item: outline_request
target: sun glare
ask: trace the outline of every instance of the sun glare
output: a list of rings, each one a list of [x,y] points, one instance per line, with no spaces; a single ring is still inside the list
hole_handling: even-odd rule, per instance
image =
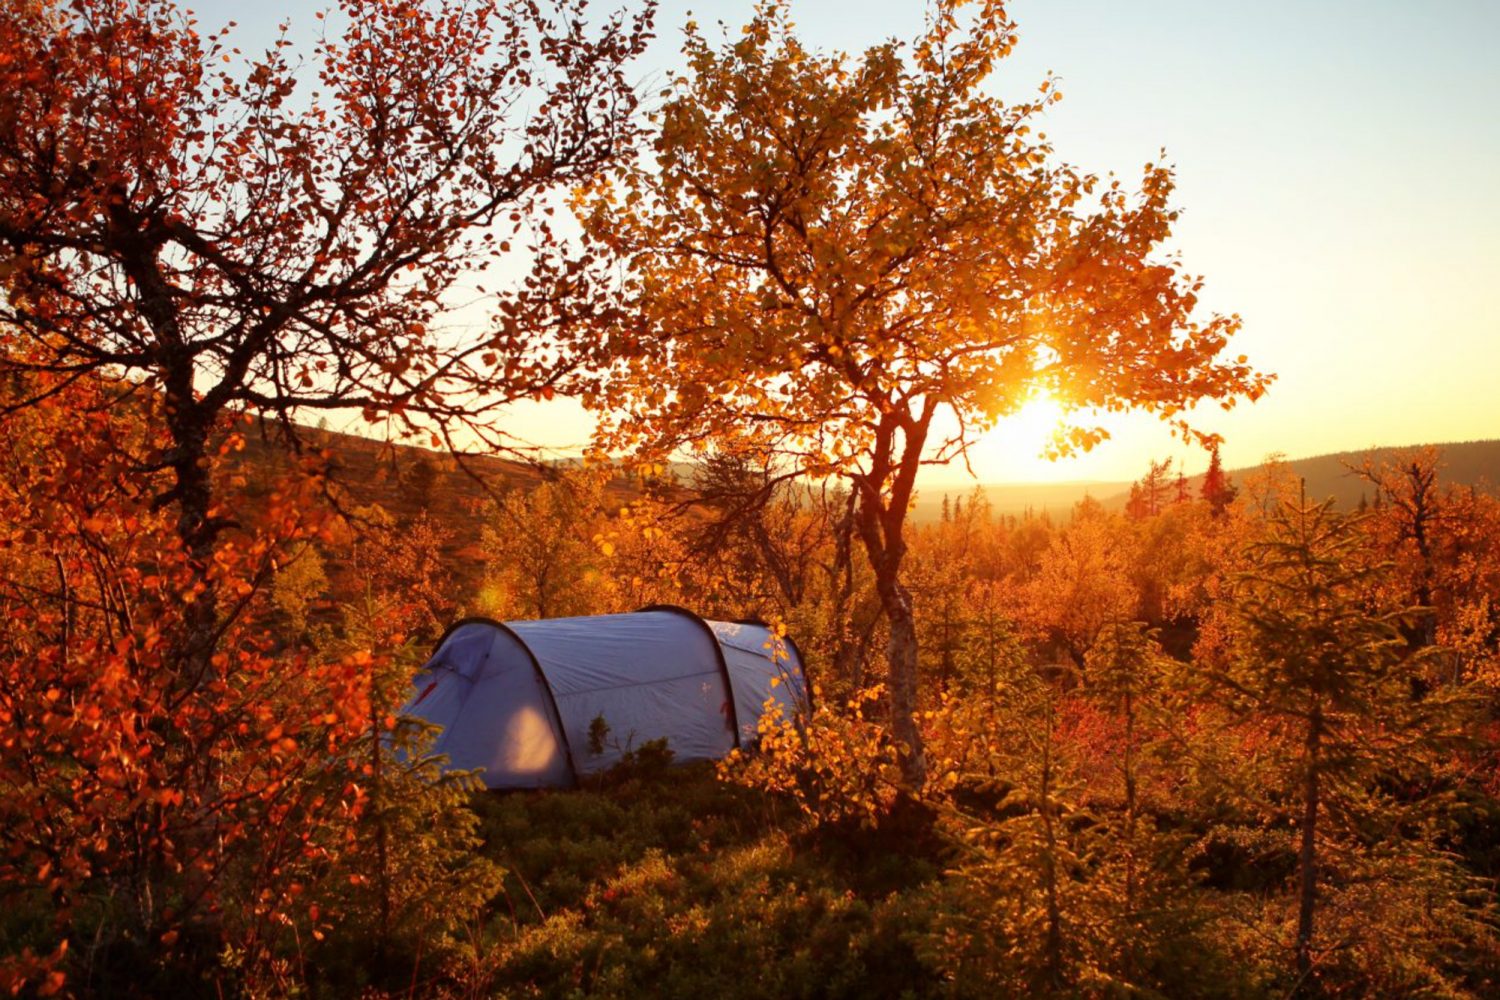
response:
[[[1031,482],[1065,480],[1071,478],[1068,461],[1055,462],[1045,458],[1044,453],[1053,434],[1064,422],[1064,411],[1060,403],[1050,396],[1038,395],[1024,404],[1014,413],[1001,419],[970,448],[970,462],[979,480],[987,482]],[[959,465],[955,470],[965,475]]]

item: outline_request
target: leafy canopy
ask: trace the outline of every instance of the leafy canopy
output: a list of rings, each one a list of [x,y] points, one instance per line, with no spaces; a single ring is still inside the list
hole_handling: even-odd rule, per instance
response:
[[[1018,40],[1002,3],[940,0],[930,8],[928,30],[912,43],[886,42],[855,57],[809,51],[796,39],[784,3],[763,3],[740,37],[714,48],[694,24],[687,29],[688,73],[662,93],[654,160],[624,165],[585,199],[588,233],[628,262],[624,282],[632,305],[595,348],[609,371],[593,401],[618,409],[607,422],[615,444],[667,446],[727,441],[790,457],[816,474],[862,470],[876,479],[896,464],[893,442],[905,438],[901,466],[917,461],[936,409],[950,408],[959,430],[928,454],[941,460],[961,453],[974,432],[1014,411],[1041,388],[1076,408],[1143,407],[1172,418],[1198,399],[1260,395],[1270,379],[1221,354],[1238,325],[1237,317],[1192,318],[1200,283],[1159,251],[1176,219],[1169,166],[1148,164],[1134,196],[1120,183],[1059,163],[1037,122],[1059,95],[1053,80],[1043,81],[1035,98],[1008,104],[991,95],[984,82]],[[1060,446],[1086,448],[1104,437],[1101,429],[1079,427]]]
[[[43,0],[0,12],[0,287],[0,368],[120,376],[153,382],[170,398],[178,449],[191,449],[226,407],[285,417],[309,409],[345,409],[434,433],[433,445],[502,442],[488,417],[506,400],[550,389],[564,365],[541,337],[560,316],[554,296],[579,277],[547,223],[551,193],[589,175],[627,144],[634,98],[622,66],[645,46],[653,6],[590,29],[585,0],[548,4],[486,0],[343,0],[328,21],[337,22],[300,55],[284,30],[263,54],[240,58],[228,28],[206,35],[174,0]],[[495,305],[490,327],[464,334],[439,326],[477,269],[515,251],[528,242],[535,265]]]

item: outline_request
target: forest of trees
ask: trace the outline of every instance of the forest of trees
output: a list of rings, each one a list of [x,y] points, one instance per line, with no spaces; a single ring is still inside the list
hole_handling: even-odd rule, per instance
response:
[[[683,74],[643,112],[629,73],[654,31],[650,3],[619,14],[488,0],[344,0],[305,53],[287,36],[249,57],[165,0],[23,0],[0,9],[0,673],[0,990],[16,996],[1487,996],[1499,991],[1500,501],[1486,489],[1447,485],[1434,450],[1354,466],[1370,501],[1338,510],[1273,464],[1234,483],[1188,411],[1259,398],[1272,380],[1229,349],[1239,318],[1197,313],[1200,282],[1165,251],[1176,218],[1171,168],[1152,162],[1134,185],[1069,166],[1034,128],[1058,91],[1006,105],[985,84],[1017,39],[1002,2],[933,0],[923,34],[848,58],[803,49],[784,3],[769,2],[721,45],[688,26]],[[759,618],[797,638],[816,697],[800,718],[766,720],[756,749],[713,766],[670,767],[671,746],[630,754],[618,770],[576,791],[496,796],[424,752],[434,733],[398,712],[434,639],[460,615],[526,618],[629,610],[678,603],[715,619]],[[1102,442],[1089,413],[1145,409],[1209,449],[1201,488],[1164,462],[1143,470],[1122,513],[1086,500],[1064,517],[995,517],[979,495],[948,497],[933,524],[909,518],[924,463],[951,461],[1039,392],[1068,406],[1061,453]],[[522,451],[507,405],[572,393],[600,416],[592,454],[509,482],[484,460]],[[385,446],[386,484],[347,481],[355,439],[312,429],[322,413],[349,417]],[[459,509],[434,498],[456,476],[473,486]],[[456,304],[479,302],[484,323],[450,323]]]
[[[981,498],[947,497],[942,519],[912,531],[910,581],[924,690],[918,720],[930,760],[920,795],[904,782],[884,700],[886,624],[870,568],[853,542],[848,492],[783,480],[736,459],[707,462],[688,480],[639,482],[628,501],[608,470],[577,467],[474,506],[468,526],[439,522],[425,509],[434,479],[462,475],[451,463],[397,455],[389,503],[318,514],[317,492],[340,487],[259,461],[224,461],[223,487],[255,521],[236,530],[243,562],[222,566],[244,599],[219,647],[236,669],[201,692],[182,693],[161,663],[192,578],[168,518],[124,492],[100,495],[91,473],[140,429],[77,385],[10,424],[4,493],[8,671],[3,692],[7,976],[92,990],[118,978],[179,990],[208,978],[256,993],[421,983],[436,992],[689,994],[710,984],[727,950],[766,965],[743,995],[773,983],[792,995],[879,992],[893,962],[913,995],[1485,996],[1500,980],[1494,888],[1500,869],[1500,618],[1500,499],[1443,483],[1435,451],[1360,470],[1377,501],[1361,514],[1313,501],[1276,465],[1210,496],[1170,493],[1158,510],[1110,512],[1087,500],[1066,517],[992,517]],[[630,767],[587,791],[494,797],[410,754],[429,735],[393,718],[412,670],[450,619],[476,613],[508,618],[616,612],[660,601],[784,625],[803,650],[819,707],[795,726],[766,723],[759,752],[680,779]],[[730,862],[745,850],[777,871],[773,894]],[[653,954],[651,915],[681,935],[671,962]],[[478,533],[459,564],[437,556],[464,530]],[[618,829],[622,822],[643,839],[612,850]],[[703,963],[697,978],[669,974],[683,963]],[[841,954],[827,966],[804,948]]]

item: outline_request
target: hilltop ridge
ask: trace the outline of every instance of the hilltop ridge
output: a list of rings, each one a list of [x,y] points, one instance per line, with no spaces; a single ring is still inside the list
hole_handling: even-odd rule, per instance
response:
[[[337,431],[301,428],[310,445],[332,449],[336,457],[336,477],[355,503],[378,503],[397,516],[411,516],[417,507],[430,505],[433,515],[450,523],[476,511],[486,498],[486,489],[445,453],[414,445],[393,444]],[[1440,450],[1442,480],[1447,483],[1484,489],[1500,487],[1500,438],[1403,446],[1382,446],[1295,458],[1269,456],[1306,481],[1309,497],[1333,498],[1339,507],[1352,508],[1363,498],[1374,499],[1370,488],[1349,471],[1367,457],[1380,461],[1395,454],[1429,446]],[[912,517],[919,523],[939,518],[943,500],[966,499],[980,490],[996,514],[1049,513],[1062,516],[1084,497],[1092,497],[1110,509],[1123,509],[1132,483],[1128,481],[1075,481],[1059,483],[975,483],[969,486],[949,484],[919,488]],[[465,459],[494,489],[525,488],[542,482],[549,470],[572,464],[568,459],[531,463],[511,458],[476,456]],[[637,495],[640,486],[628,476],[618,476],[608,489],[622,505]],[[691,463],[673,462],[670,471],[679,483],[689,481],[692,471]],[[1263,465],[1227,469],[1232,481],[1241,482]],[[271,453],[251,438],[251,462],[266,461]],[[1201,469],[1187,477],[1195,495],[1202,482]]]
[[[1369,456],[1378,462],[1395,454],[1430,446],[1439,449],[1443,482],[1488,490],[1500,485],[1500,438],[1403,446],[1382,446],[1295,458],[1277,458],[1288,470],[1306,481],[1309,497],[1333,498],[1339,507],[1354,508],[1362,498],[1374,499],[1370,487],[1349,470]],[[1104,482],[1082,481],[1065,483],[977,483],[970,487],[950,486],[921,490],[912,512],[916,521],[929,521],[939,517],[943,499],[968,498],[978,489],[986,497],[995,513],[1009,515],[1027,512],[1064,514],[1085,497],[1092,497],[1111,509],[1123,508],[1132,482]],[[1233,481],[1240,482],[1263,466],[1245,466],[1227,470]],[[1195,494],[1202,482],[1201,469],[1187,478]]]

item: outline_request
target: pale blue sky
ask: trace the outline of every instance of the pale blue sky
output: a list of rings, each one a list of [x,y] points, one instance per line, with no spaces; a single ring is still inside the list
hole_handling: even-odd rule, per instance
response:
[[[1246,325],[1235,348],[1281,378],[1260,404],[1205,417],[1202,424],[1225,435],[1228,464],[1253,464],[1272,451],[1298,455],[1371,446],[1500,436],[1500,68],[1500,3],[1463,0],[1235,4],[1181,0],[1017,0],[1010,7],[1022,40],[993,83],[1000,96],[1029,94],[1049,69],[1061,77],[1065,100],[1049,112],[1046,128],[1060,156],[1086,169],[1132,176],[1164,146],[1178,171],[1177,201],[1185,210],[1175,242],[1189,268],[1206,276],[1205,306],[1242,314]],[[1092,455],[1052,467],[1029,458],[1037,443],[997,436],[980,450],[978,471],[983,479],[1124,479],[1139,476],[1151,456],[1181,455],[1198,468],[1202,458],[1172,441],[1151,421],[1130,421]],[[920,0],[805,0],[792,6],[805,43],[855,52],[886,37],[910,37],[923,22]],[[690,12],[706,28],[721,19],[736,27],[753,7],[750,0],[665,4],[658,21],[660,38],[636,76],[659,79],[676,68],[681,26]],[[253,6],[220,2],[195,4],[206,27],[234,16],[253,45],[282,17],[307,25],[320,5],[293,0],[263,0]],[[583,438],[586,426],[570,407],[553,405],[516,414],[514,432],[558,445]]]

